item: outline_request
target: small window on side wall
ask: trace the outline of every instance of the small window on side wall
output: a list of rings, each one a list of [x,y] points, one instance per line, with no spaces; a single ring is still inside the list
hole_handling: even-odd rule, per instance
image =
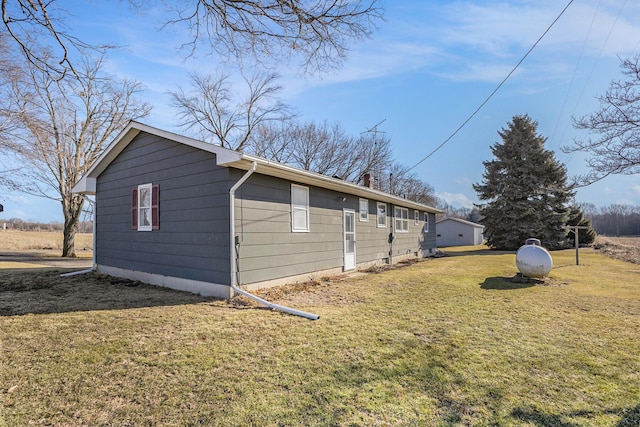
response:
[[[359,220],[362,222],[368,222],[368,199],[359,198]]]
[[[306,187],[294,184],[291,185],[292,232],[309,232],[309,189]]]
[[[150,183],[137,186],[132,191],[132,229],[139,231],[148,231],[159,230],[159,185],[154,185]]]
[[[378,202],[377,205],[377,227],[380,228],[386,228],[387,226],[387,205],[386,203]]]
[[[424,215],[424,232],[429,232],[429,214],[425,212]]]
[[[419,225],[419,220],[420,220],[419,216],[419,212],[418,210],[414,210],[414,224],[415,226]]]

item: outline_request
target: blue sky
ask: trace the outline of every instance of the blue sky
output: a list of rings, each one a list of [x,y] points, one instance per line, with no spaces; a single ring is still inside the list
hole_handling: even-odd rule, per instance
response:
[[[354,136],[383,121],[378,128],[391,139],[395,160],[410,167],[425,157],[456,130],[509,73],[569,2],[554,0],[471,1],[383,0],[385,18],[371,39],[354,43],[343,68],[320,76],[301,76],[294,61],[279,68],[282,100],[292,106],[303,120],[338,122]],[[570,119],[595,111],[599,105],[593,96],[604,93],[612,79],[620,78],[619,59],[640,53],[640,4],[631,0],[575,0],[551,30],[482,110],[439,151],[412,170],[434,187],[438,197],[457,207],[471,207],[478,198],[470,185],[482,179],[483,161],[492,159],[490,146],[499,140],[498,132],[517,114],[527,114],[539,123],[538,132],[548,138],[546,146],[555,152],[556,159],[566,165],[570,176],[587,172],[583,154],[565,155],[560,149],[576,138],[587,137],[574,129]],[[168,91],[187,85],[189,73],[226,68],[219,60],[200,51],[187,59],[177,48],[189,37],[181,27],[158,30],[164,10],[154,8],[137,15],[122,2],[68,0],[63,2],[73,15],[67,23],[71,30],[87,41],[97,43],[109,42],[123,46],[109,55],[108,72],[142,82],[147,89],[143,97],[154,106],[145,123],[176,132],[175,111],[170,107]],[[618,203],[640,206],[640,176],[613,176],[577,191],[577,200],[601,206]],[[59,204],[18,194],[0,196],[5,209],[0,218],[18,217],[41,221],[62,221]]]

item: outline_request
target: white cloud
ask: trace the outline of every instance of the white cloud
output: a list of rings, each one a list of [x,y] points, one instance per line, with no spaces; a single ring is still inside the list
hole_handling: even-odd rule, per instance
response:
[[[465,46],[492,56],[503,57],[508,56],[510,51],[520,50],[524,47],[529,48],[543,33],[562,11],[564,5],[553,0],[535,2],[527,1],[512,2],[496,1],[483,2],[471,1],[451,3],[446,9],[441,41],[452,46]],[[640,8],[630,2],[603,2],[593,0],[570,5],[539,44],[538,49],[551,50],[571,48],[576,54],[575,48],[585,46],[585,52],[615,56],[622,50],[632,49],[640,35],[640,27],[636,18],[640,12]]]
[[[454,207],[461,208],[459,207],[468,208],[473,208],[473,200],[472,200],[464,194],[460,193],[436,192],[436,197],[444,201],[448,204]]]

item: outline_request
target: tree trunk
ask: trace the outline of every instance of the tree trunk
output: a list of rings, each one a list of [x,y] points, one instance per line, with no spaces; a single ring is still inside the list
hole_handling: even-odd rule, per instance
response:
[[[82,211],[82,207],[84,201],[82,197],[77,195],[72,195],[66,204],[63,203],[64,218],[63,243],[62,257],[76,258],[77,256],[75,250],[75,236],[78,231],[79,222]]]
[[[77,221],[70,223],[67,221],[65,221],[63,233],[63,244],[62,257],[76,258],[77,256],[75,250],[75,236],[77,232],[78,228]]]

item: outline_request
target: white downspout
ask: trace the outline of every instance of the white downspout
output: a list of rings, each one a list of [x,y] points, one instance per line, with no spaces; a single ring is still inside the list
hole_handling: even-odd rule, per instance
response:
[[[79,271],[62,274],[61,273],[60,277],[66,277],[88,273],[96,271],[97,267],[96,258],[96,210],[96,202],[90,199],[83,195],[84,200],[88,202],[93,208],[93,220],[92,249],[92,268]]]
[[[251,168],[229,189],[230,205],[230,278],[231,287],[233,291],[249,298],[273,309],[314,320],[319,319],[319,315],[314,314],[271,303],[242,289],[237,286],[236,271],[237,269],[235,247],[236,249],[235,232],[235,192],[255,171],[258,163],[254,161]]]

